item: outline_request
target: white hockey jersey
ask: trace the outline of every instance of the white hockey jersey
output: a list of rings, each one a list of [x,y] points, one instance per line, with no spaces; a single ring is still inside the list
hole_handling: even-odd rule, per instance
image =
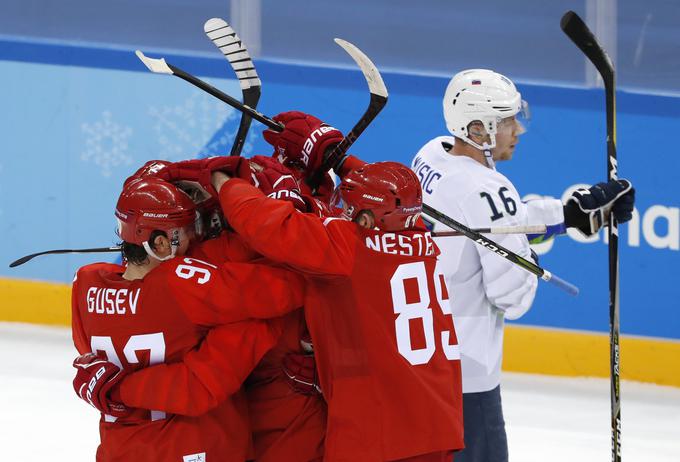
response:
[[[464,393],[488,391],[499,385],[502,359],[504,318],[517,319],[531,307],[537,288],[536,276],[487,250],[465,236],[434,238],[441,251],[440,263],[447,280],[455,326],[460,346]],[[540,200],[529,206],[522,202],[514,186],[504,175],[466,156],[452,155],[445,150],[442,143],[455,144],[455,137],[443,136],[429,141],[415,156],[411,167],[420,179],[423,189],[423,202],[471,228],[559,223],[563,221],[562,203],[555,199]],[[494,241],[525,258],[530,258],[530,247],[526,236],[521,234],[489,235]],[[448,227],[426,217],[426,221],[432,221],[434,231],[452,231]]]

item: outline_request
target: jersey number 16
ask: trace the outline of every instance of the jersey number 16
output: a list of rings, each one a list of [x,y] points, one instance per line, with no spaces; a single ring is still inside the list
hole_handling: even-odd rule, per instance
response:
[[[506,212],[513,217],[517,211],[517,205],[515,201],[512,197],[506,196],[506,193],[510,191],[505,187],[501,187],[498,192],[498,195],[501,200]],[[481,192],[479,197],[485,198],[487,201],[492,213],[490,219],[493,221],[497,220],[503,217],[503,213],[499,209],[496,204],[492,195],[487,192]]]

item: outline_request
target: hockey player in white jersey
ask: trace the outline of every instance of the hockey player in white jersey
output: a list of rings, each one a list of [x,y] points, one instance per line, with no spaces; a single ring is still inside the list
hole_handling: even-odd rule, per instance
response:
[[[565,205],[556,199],[544,199],[524,203],[511,181],[495,169],[495,162],[511,159],[520,135],[526,131],[519,118],[529,109],[514,85],[507,77],[490,70],[473,69],[457,73],[448,84],[443,103],[447,127],[453,136],[439,136],[422,147],[412,162],[412,168],[420,178],[423,190],[423,202],[470,227],[518,226],[548,224],[548,232],[540,237],[512,234],[491,236],[498,243],[526,258],[531,256],[529,237],[538,241],[566,231],[566,227],[575,227],[587,236],[596,233],[603,224],[608,213],[614,213],[620,224],[632,217],[634,190],[627,180],[612,181],[574,192]],[[464,238],[440,237],[436,241],[441,250],[440,260],[451,295],[451,305],[461,350],[463,382],[465,449],[455,455],[456,462],[503,462],[508,460],[507,442],[501,404],[500,387],[504,319],[517,319],[531,307],[537,288],[536,276]],[[434,231],[449,231],[445,225],[433,223]]]

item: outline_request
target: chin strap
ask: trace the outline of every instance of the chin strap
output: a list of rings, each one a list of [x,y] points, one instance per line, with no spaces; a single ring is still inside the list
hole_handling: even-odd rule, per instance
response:
[[[173,229],[171,232],[171,237],[170,241],[171,247],[171,253],[165,257],[160,257],[154,252],[149,243],[145,241],[142,245],[148,255],[157,260],[163,262],[171,259],[176,256],[176,252],[180,244],[180,233],[179,229]]]
[[[176,251],[179,246],[178,244],[171,244],[171,253],[165,257],[159,257],[151,248],[147,241],[142,244],[148,255],[155,259],[159,261],[166,261],[171,259],[175,257]]]
[[[491,151],[491,147],[486,143],[484,143],[482,147],[486,162],[487,165],[490,169],[495,170],[495,164]]]

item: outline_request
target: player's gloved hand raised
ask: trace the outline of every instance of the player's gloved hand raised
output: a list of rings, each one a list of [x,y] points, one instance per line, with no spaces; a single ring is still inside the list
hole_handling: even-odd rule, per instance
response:
[[[303,212],[307,212],[307,205],[301,196],[299,183],[291,170],[272,157],[260,156],[254,156],[250,161],[250,166],[255,184],[265,195],[272,198],[289,201],[299,210]]]
[[[331,149],[343,139],[343,134],[338,130],[324,123],[314,116],[298,111],[289,111],[273,116],[274,120],[283,124],[285,128],[281,133],[267,128],[263,133],[265,140],[275,148],[274,156],[278,158],[280,162],[289,167],[301,170],[304,176],[316,170],[323,161],[325,153]]]
[[[217,156],[201,159],[187,160],[170,164],[167,168],[159,172],[162,178],[170,182],[184,184],[189,182],[196,183],[208,193],[212,197],[217,197],[217,193],[211,183],[211,176],[213,172],[218,171],[223,172],[231,177],[235,177],[249,179],[250,172],[249,165],[246,159],[236,156]]]
[[[287,379],[289,386],[297,393],[305,395],[311,395],[322,394],[318,379],[314,357],[313,353],[288,353],[283,359],[282,369]]]
[[[153,176],[175,184],[190,194],[195,203],[199,204],[211,198],[217,198],[217,193],[211,183],[211,174],[215,171],[221,171],[232,177],[250,179],[250,170],[247,160],[236,156],[216,156],[202,159],[196,159],[177,162],[157,161],[159,160],[149,161],[130,177],[126,180],[126,184],[130,181],[147,176]]]
[[[132,411],[123,404],[115,401],[109,396],[125,375],[118,366],[92,353],[86,353],[76,358],[72,365],[77,369],[76,376],[73,381],[74,390],[79,397],[102,413],[118,417],[126,416]]]
[[[573,192],[567,201],[564,207],[565,223],[567,227],[572,227],[577,229],[586,236],[590,236],[598,232],[600,228],[606,224],[610,213],[613,213],[618,223],[625,223],[631,219],[634,206],[635,191],[630,182],[624,179],[610,180],[606,183],[600,183],[587,189],[581,188]]]
[[[132,175],[127,178],[124,183],[124,187],[128,185],[132,181],[142,178],[150,176],[158,177],[158,172],[166,169],[172,162],[161,160],[152,160],[147,162],[141,167]]]

